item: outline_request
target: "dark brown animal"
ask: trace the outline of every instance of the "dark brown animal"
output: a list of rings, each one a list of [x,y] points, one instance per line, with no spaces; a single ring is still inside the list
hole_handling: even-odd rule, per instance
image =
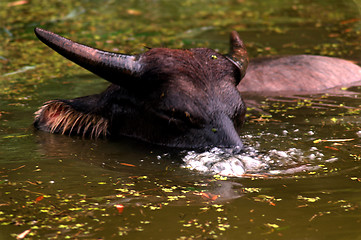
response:
[[[248,67],[246,76],[239,85],[238,88],[241,92],[261,92],[265,95],[277,93],[289,94],[296,93],[318,93],[331,88],[348,86],[360,83],[361,79],[361,67],[349,61],[337,58],[321,56],[307,55],[295,55],[282,57],[266,58],[252,59]]]
[[[96,49],[77,43],[45,30],[36,28],[35,33],[40,40],[63,56],[112,83],[103,93],[67,100],[52,100],[46,103],[36,112],[34,124],[36,128],[53,133],[87,135],[94,137],[105,136],[128,136],[155,144],[173,147],[188,148],[201,148],[214,146],[223,147],[231,147],[238,150],[242,149],[242,143],[236,129],[240,127],[244,121],[246,108],[237,87],[246,70],[248,62],[247,52],[243,43],[236,32],[231,32],[230,43],[230,51],[229,55],[223,55],[213,50],[205,48],[198,48],[185,50],[161,48],[155,48],[136,56],[107,52]]]
[[[240,92],[261,92],[266,95],[274,92],[299,93],[319,92],[326,89],[353,84],[361,80],[361,68],[353,63],[340,59],[320,56],[302,55],[273,58],[255,59],[251,61],[246,77],[240,82],[245,75],[248,61],[246,48],[236,32],[232,32],[230,52],[227,56],[220,54],[211,49],[199,48],[185,50],[161,48],[155,48],[135,56],[106,52],[83,45],[36,27],[35,32],[39,39],[65,57],[112,83],[105,91],[99,94],[67,100],[53,100],[45,103],[36,113],[34,124],[36,128],[53,133],[87,135],[92,137],[107,136],[127,136],[160,145],[184,148],[201,148],[214,146],[241,149],[242,145],[237,129],[244,123],[245,108]]]

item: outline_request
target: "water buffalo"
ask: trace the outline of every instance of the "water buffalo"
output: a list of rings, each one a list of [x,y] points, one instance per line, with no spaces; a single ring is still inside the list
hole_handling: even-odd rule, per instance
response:
[[[330,88],[354,85],[361,81],[361,67],[349,61],[332,57],[308,55],[295,55],[292,56],[261,58],[252,59],[249,64],[246,75],[237,88],[242,92],[262,92],[266,95],[277,92],[277,94],[285,93],[289,94],[294,93],[309,93],[320,92]]]
[[[229,54],[223,55],[211,49],[199,48],[185,50],[161,48],[154,48],[142,54],[133,56],[99,50],[77,43],[45,30],[36,28],[35,33],[40,40],[63,56],[112,83],[103,93],[67,100],[54,100],[46,102],[36,113],[34,124],[36,128],[53,133],[87,135],[92,137],[107,136],[128,136],[159,145],[182,148],[227,147],[242,150],[242,144],[237,130],[244,123],[246,107],[239,92],[294,92],[313,92],[361,81],[361,68],[353,63],[340,59],[320,56],[302,55],[261,59],[255,59],[250,62],[246,77],[240,82],[245,75],[249,60],[245,46],[236,31],[231,33]]]
[[[248,56],[245,46],[237,33],[233,31],[230,36],[230,51],[228,55],[223,55],[211,49],[203,48],[197,48],[185,50],[161,48],[154,48],[144,53],[135,56],[103,51],[80,44],[40,28],[35,28],[35,34],[40,40],[60,54],[79,65],[112,83],[103,93],[67,100],[52,100],[45,103],[35,114],[34,126],[39,129],[53,133],[87,135],[92,137],[107,136],[128,136],[159,145],[183,148],[201,148],[213,146],[237,149],[242,149],[242,143],[237,130],[244,122],[246,109],[237,86],[245,74],[248,63]]]

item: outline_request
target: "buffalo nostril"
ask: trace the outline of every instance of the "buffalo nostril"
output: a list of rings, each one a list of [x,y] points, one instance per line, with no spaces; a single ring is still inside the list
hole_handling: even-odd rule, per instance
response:
[[[242,152],[240,151],[242,151],[244,147],[243,144],[241,142],[242,145],[240,145],[236,146],[230,149],[232,150],[231,154],[238,154]]]
[[[213,141],[215,142],[215,146],[223,148],[226,148],[230,150],[229,153],[231,153],[235,154],[240,152],[243,148],[243,144],[238,133],[235,128],[233,121],[226,115],[221,113],[215,118],[218,122],[217,127],[217,131],[216,132],[212,130],[213,132]]]
[[[243,150],[244,148],[244,144],[243,146],[242,142],[239,142],[237,145],[224,147],[222,149],[224,152],[232,155],[240,154]]]

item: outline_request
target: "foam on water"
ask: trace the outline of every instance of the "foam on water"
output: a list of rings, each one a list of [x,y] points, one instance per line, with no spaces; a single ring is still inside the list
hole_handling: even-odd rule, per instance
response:
[[[200,153],[193,151],[189,151],[183,159],[184,162],[183,167],[206,173],[217,174],[224,176],[242,177],[246,174],[268,174],[273,175],[298,173],[308,171],[313,171],[321,168],[316,164],[323,161],[327,162],[338,160],[336,159],[331,159],[325,160],[323,155],[316,147],[312,147],[307,151],[302,150],[295,148],[290,148],[284,151],[274,149],[267,152],[261,152],[252,147],[248,147],[241,153],[237,154],[233,154],[229,151],[218,148],[214,148],[208,151]]]

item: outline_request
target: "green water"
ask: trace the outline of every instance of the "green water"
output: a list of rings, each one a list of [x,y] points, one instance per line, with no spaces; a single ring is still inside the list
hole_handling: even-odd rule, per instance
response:
[[[101,92],[109,84],[59,56],[35,38],[33,28],[38,26],[98,48],[129,53],[140,53],[151,47],[165,46],[173,48],[210,47],[225,53],[228,49],[228,35],[231,30],[236,29],[245,41],[251,56],[279,55],[308,53],[340,57],[361,63],[361,44],[360,1],[311,1],[307,0],[235,1],[153,1],[149,0],[129,1],[4,1],[0,4],[0,239],[14,239],[18,236],[27,239],[361,239],[361,137],[360,117],[361,99],[361,87],[354,87],[337,94],[322,94],[311,96],[277,97],[244,96],[250,107],[247,123],[240,134],[246,144],[264,152],[274,150],[287,151],[294,147],[308,156],[312,148],[323,156],[321,160],[308,163],[317,169],[273,176],[263,173],[240,178],[225,178],[192,171],[181,167],[184,153],[155,147],[127,139],[114,141],[86,139],[48,134],[34,130],[32,126],[33,113],[45,101],[56,98],[71,98]],[[272,166],[283,171],[287,166]]]

